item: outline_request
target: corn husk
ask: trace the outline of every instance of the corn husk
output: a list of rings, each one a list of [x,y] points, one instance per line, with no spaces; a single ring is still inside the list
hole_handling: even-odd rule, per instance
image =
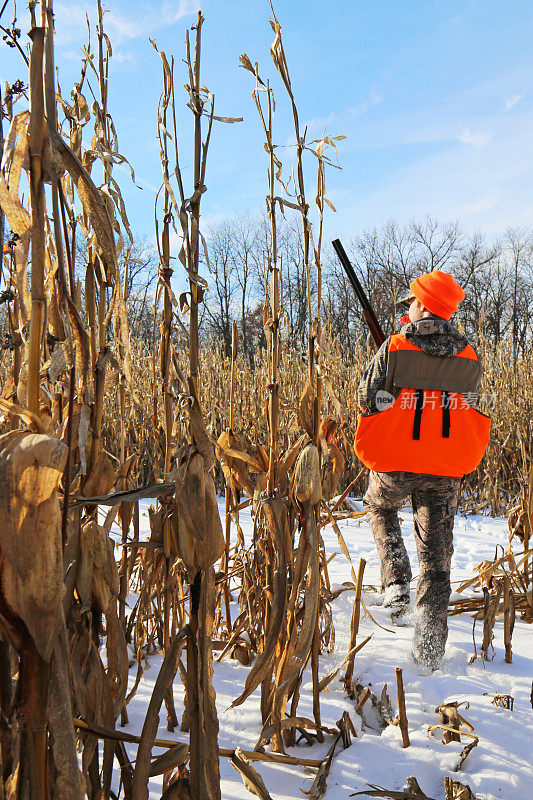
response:
[[[329,416],[322,420],[319,431],[319,447],[321,459],[321,467],[322,489],[324,499],[328,501],[332,499],[336,493],[344,469],[345,459],[340,450],[335,440],[337,427],[337,422]]]
[[[83,605],[88,608],[95,604],[102,613],[106,613],[113,597],[117,597],[119,592],[119,578],[117,564],[115,559],[113,542],[105,532],[102,526],[99,525],[91,518],[81,528],[80,547],[81,555],[78,573],[77,590]]]
[[[319,455],[317,447],[309,442],[303,449],[297,459],[294,472],[293,483],[293,492],[296,499],[304,506],[313,506],[318,503],[322,496],[322,492]]]
[[[222,528],[218,508],[214,481],[206,469],[203,457],[193,445],[186,445],[178,450],[178,464],[175,477],[176,490],[172,518],[173,528],[178,544],[178,552],[185,564],[189,577],[193,580],[198,571],[206,569],[211,566],[222,556],[225,546]]]
[[[25,624],[41,657],[49,661],[58,623],[63,591],[63,576],[61,530],[61,515],[58,487],[65,465],[67,454],[67,447],[51,436],[23,431],[14,431],[0,437],[0,565],[0,587],[4,602],[11,613]]]
[[[100,453],[85,483],[82,494],[86,497],[94,497],[107,494],[111,489],[115,482],[115,470],[111,461],[104,451]]]

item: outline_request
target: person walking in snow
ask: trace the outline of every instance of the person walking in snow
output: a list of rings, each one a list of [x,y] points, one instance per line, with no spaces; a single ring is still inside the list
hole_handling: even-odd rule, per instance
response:
[[[359,386],[360,414],[354,444],[356,455],[370,470],[369,483],[363,501],[381,562],[382,583],[385,589],[384,604],[399,616],[410,602],[409,589],[412,573],[397,514],[407,498],[411,497],[419,570],[415,602],[412,654],[416,662],[432,671],[440,666],[448,634],[447,609],[451,591],[450,570],[453,548],[453,527],[462,476],[476,468],[486,449],[490,431],[490,419],[476,409],[481,367],[475,351],[466,338],[449,320],[466,295],[450,274],[436,270],[418,277],[410,283],[410,293],[398,303],[408,307],[408,319],[399,333],[389,337],[382,345],[365,371]]]

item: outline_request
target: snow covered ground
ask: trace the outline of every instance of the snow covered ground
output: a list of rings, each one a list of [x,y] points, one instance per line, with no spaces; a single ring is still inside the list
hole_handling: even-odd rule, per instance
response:
[[[328,779],[327,800],[344,800],[370,783],[394,790],[402,790],[407,776],[415,775],[427,796],[441,800],[445,775],[468,784],[481,800],[523,800],[533,796],[533,768],[532,764],[533,718],[530,695],[533,672],[533,627],[517,619],[513,637],[513,663],[504,663],[502,617],[496,621],[494,645],[496,653],[493,661],[483,663],[480,658],[469,664],[473,652],[471,615],[449,618],[450,635],[442,668],[430,676],[422,675],[410,656],[411,627],[394,627],[391,632],[380,629],[362,613],[358,642],[371,632],[374,638],[356,655],[354,677],[380,695],[383,684],[387,682],[393,707],[397,711],[394,667],[402,667],[411,746],[403,750],[399,728],[391,726],[380,733],[368,716],[361,729],[360,717],[353,713],[354,703],[345,696],[337,677],[321,695],[322,724],[332,728],[346,709],[359,732],[348,749],[338,750]],[[217,664],[215,652],[214,678],[220,727],[219,746],[252,750],[260,734],[259,689],[242,705],[228,712],[232,700],[241,692],[249,669],[228,658]],[[455,550],[452,567],[452,581],[457,582],[471,576],[473,567],[484,559],[493,559],[496,545],[507,546],[507,520],[475,516],[455,518]],[[428,726],[442,721],[434,709],[441,703],[456,700],[469,702],[469,708],[459,710],[473,726],[480,741],[467,758],[460,772],[453,772],[467,739],[442,745],[442,731],[428,737]],[[312,784],[316,770],[254,762],[274,800],[302,797]],[[364,519],[339,523],[356,569],[360,556],[366,559],[364,585],[379,584],[379,564],[369,527]],[[341,662],[347,652],[354,591],[346,591],[332,604],[336,641],[334,652],[320,658],[320,678]],[[125,730],[138,734],[162,657],[153,656],[128,711],[130,722]],[[332,585],[350,580],[350,567],[340,550],[335,532],[329,527],[323,532],[327,554],[337,553],[328,568]],[[222,797],[226,800],[251,797],[238,773],[221,757]],[[412,598],[416,584],[417,565],[411,511],[401,511],[402,526],[413,569]],[[390,612],[380,607],[381,596],[369,590],[362,597],[377,622],[391,629]],[[311,747],[302,745],[287,751],[297,756],[318,759],[324,757],[333,740],[326,735],[324,743]],[[298,714],[312,718],[311,673],[304,678]],[[485,692],[511,694],[514,698],[514,711],[495,707]],[[164,707],[158,737],[186,741],[186,734],[167,732]],[[178,675],[175,682],[175,701],[179,719],[182,712],[183,688]],[[251,535],[252,523],[248,510],[241,512],[241,524],[246,537]],[[154,778],[150,785],[150,798],[160,798],[162,778]],[[141,508],[142,530],[148,530],[147,502]],[[476,637],[479,650],[482,623],[478,623]],[[130,671],[130,688],[135,675],[135,666]],[[130,757],[135,757],[135,747],[128,745]]]

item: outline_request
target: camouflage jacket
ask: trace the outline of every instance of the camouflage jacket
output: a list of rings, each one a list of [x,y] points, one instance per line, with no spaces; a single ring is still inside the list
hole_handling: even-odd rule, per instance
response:
[[[410,341],[429,355],[451,357],[462,351],[469,343],[466,337],[454,326],[448,321],[438,317],[431,316],[403,326],[400,332]],[[381,346],[364,372],[358,388],[358,401],[360,409],[365,415],[375,413],[383,409],[376,406],[376,396],[377,392],[384,389],[387,367],[389,338]],[[473,402],[468,398],[472,405],[477,406],[477,398]]]

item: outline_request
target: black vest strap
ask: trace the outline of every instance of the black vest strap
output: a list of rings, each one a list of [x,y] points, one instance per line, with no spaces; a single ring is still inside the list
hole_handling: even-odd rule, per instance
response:
[[[442,436],[445,438],[449,438],[450,432],[450,395],[448,391],[442,391]]]
[[[416,389],[416,403],[414,416],[413,431],[413,440],[420,440],[421,417],[424,404],[424,390],[420,389]]]

